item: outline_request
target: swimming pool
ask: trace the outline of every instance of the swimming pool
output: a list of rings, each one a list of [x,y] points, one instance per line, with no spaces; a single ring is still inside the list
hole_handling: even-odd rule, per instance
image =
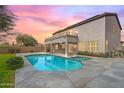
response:
[[[69,58],[62,57],[48,54],[40,54],[36,55],[37,54],[33,55],[29,55],[25,57],[28,59],[28,60],[33,66],[37,71],[67,71],[80,69],[84,66],[83,65],[80,61],[71,59]]]

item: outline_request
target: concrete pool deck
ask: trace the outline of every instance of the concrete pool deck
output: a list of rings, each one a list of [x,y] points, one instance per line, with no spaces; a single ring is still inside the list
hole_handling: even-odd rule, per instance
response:
[[[24,58],[25,62],[24,67],[20,68],[21,69],[16,70],[15,83],[15,87],[18,88],[74,88],[72,87],[77,88],[124,88],[124,58],[95,58],[82,62],[85,64],[83,68],[78,70],[73,71],[61,72],[57,72],[42,71],[40,72],[35,70],[31,64],[26,61],[28,60]],[[16,55],[24,57],[25,55],[32,54],[40,54],[38,53],[20,53]]]

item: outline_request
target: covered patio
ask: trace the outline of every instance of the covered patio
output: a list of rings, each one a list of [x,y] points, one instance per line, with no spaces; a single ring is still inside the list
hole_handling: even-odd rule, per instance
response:
[[[61,37],[55,38],[56,37],[49,38],[45,40],[46,46],[45,44],[46,48],[46,52],[54,53],[58,53],[65,54],[65,56],[72,55],[73,55],[77,54],[78,50],[78,37],[76,36],[66,35]]]

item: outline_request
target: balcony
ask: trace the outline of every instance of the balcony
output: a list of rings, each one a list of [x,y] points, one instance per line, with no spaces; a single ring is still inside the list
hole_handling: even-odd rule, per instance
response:
[[[57,39],[68,37],[69,38],[78,38],[78,34],[76,33],[71,33],[68,32],[64,33],[60,34],[60,33],[52,36],[45,39],[45,42],[47,42]]]

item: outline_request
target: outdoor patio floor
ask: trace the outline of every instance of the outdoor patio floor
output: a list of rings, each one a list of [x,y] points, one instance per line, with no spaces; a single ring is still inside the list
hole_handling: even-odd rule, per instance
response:
[[[15,87],[20,88],[59,88],[57,87],[62,88],[84,88],[82,87],[89,88],[111,88],[115,87],[124,88],[124,58],[94,58],[88,61],[82,62],[85,64],[83,68],[79,70],[63,72],[53,72],[43,71],[39,72],[34,69],[32,65],[27,62],[26,63],[26,58],[25,60],[25,64],[23,68],[16,70],[15,83]],[[23,56],[26,54],[16,54],[19,56]]]

